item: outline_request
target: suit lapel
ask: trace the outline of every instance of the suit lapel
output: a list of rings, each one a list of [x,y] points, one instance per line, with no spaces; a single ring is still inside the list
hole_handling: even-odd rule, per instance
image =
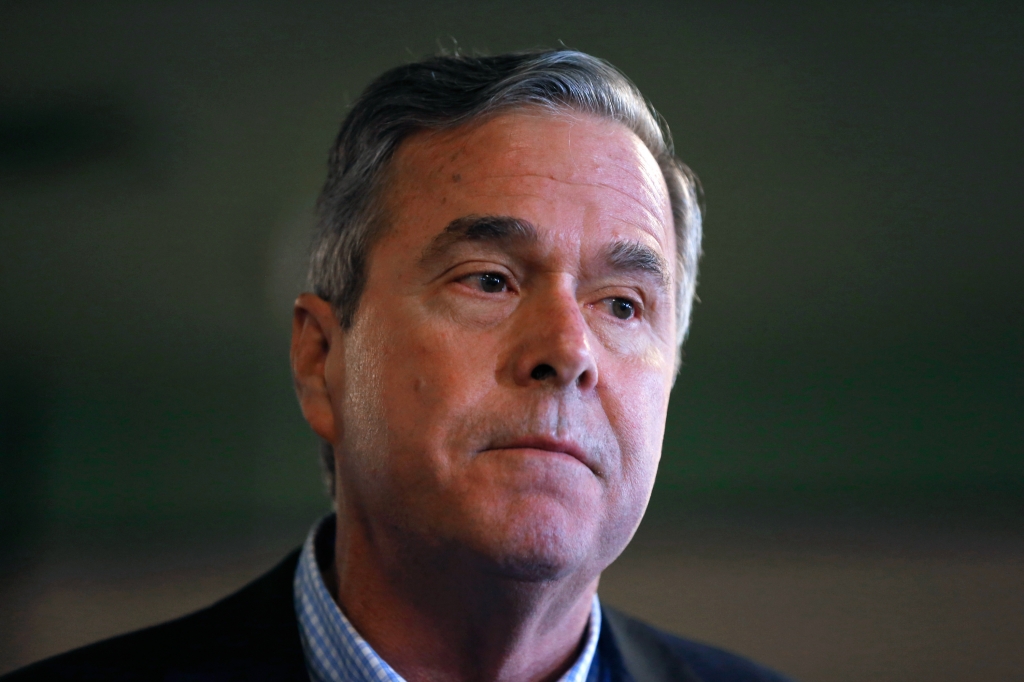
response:
[[[602,676],[602,682],[701,682],[701,678],[696,675],[688,665],[666,646],[651,636],[645,627],[632,619],[612,609],[602,607],[603,624],[599,644],[599,651],[602,666],[608,666],[608,677]]]

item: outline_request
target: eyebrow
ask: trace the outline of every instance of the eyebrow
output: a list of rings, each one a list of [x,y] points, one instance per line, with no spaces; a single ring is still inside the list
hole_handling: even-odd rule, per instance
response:
[[[510,246],[519,244],[526,245],[537,241],[538,232],[534,225],[528,221],[510,216],[482,215],[471,215],[458,218],[449,223],[443,231],[434,237],[424,250],[420,260],[422,264],[434,259],[459,243],[470,242],[482,242]]]
[[[672,278],[669,265],[663,256],[653,249],[639,242],[629,241],[622,241],[614,244],[607,250],[605,260],[614,270],[628,272],[643,272],[654,276],[662,286],[670,286]]]
[[[458,218],[449,223],[443,231],[434,237],[424,250],[419,263],[424,264],[440,256],[457,244],[469,242],[482,242],[505,246],[526,245],[537,242],[538,232],[535,226],[527,220],[511,216],[489,215],[471,215]],[[612,270],[629,273],[641,273],[652,275],[660,286],[671,286],[672,276],[668,263],[660,253],[645,244],[634,241],[619,241],[605,249],[604,260]]]

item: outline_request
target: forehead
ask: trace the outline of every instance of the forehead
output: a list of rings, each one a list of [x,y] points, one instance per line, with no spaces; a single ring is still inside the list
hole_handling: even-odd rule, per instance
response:
[[[653,242],[669,259],[674,249],[671,211],[666,184],[656,160],[639,138],[620,123],[583,114],[559,113],[526,109],[503,113],[453,130],[424,132],[412,136],[399,147],[391,166],[387,200],[393,230],[438,232],[451,220],[467,215],[505,214],[530,220],[551,237],[580,241],[584,236],[599,233]]]

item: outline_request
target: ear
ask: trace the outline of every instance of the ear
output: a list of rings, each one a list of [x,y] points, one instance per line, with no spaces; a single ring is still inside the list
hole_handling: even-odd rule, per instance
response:
[[[344,372],[344,356],[341,342],[342,330],[329,304],[316,295],[305,293],[298,297],[294,306],[290,357],[294,386],[303,415],[315,433],[328,443],[337,445],[341,431],[333,412],[327,373],[328,366],[337,381],[339,371]]]

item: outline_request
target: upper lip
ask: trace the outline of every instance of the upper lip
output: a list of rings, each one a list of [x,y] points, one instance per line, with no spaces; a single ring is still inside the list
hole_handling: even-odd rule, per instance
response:
[[[568,454],[593,470],[594,468],[585,450],[575,440],[553,438],[542,436],[525,436],[492,445],[490,449],[533,449]]]

